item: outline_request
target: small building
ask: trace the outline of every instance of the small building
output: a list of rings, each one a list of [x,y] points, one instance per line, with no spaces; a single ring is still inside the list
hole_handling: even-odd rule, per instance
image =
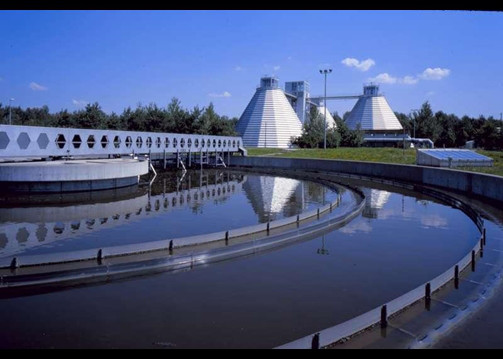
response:
[[[489,167],[493,166],[493,159],[470,150],[466,149],[418,149],[416,153],[416,164],[419,165],[439,167]]]

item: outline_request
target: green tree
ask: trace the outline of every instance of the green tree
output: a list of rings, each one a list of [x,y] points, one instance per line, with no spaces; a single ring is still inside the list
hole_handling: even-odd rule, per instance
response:
[[[433,114],[431,107],[428,101],[423,103],[420,110],[413,113],[413,115],[416,121],[416,137],[421,138],[428,138],[435,142],[439,137],[442,130],[441,126]]]

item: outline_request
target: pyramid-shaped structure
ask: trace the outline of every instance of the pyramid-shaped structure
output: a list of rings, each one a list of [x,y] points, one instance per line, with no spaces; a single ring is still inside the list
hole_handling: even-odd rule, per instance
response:
[[[336,129],[337,127],[335,120],[328,109],[327,107],[326,112],[326,121],[328,128],[331,128],[335,126]],[[325,111],[325,107],[322,105],[316,107],[319,113],[322,117],[324,120]]]
[[[257,90],[237,123],[236,129],[242,136],[244,147],[253,147],[289,148],[291,143],[291,138],[300,136],[302,132],[302,125],[298,117],[286,97],[284,93],[278,86],[278,80],[273,77],[265,77],[261,79],[261,85]]]
[[[403,128],[384,96],[378,94],[378,85],[370,85],[364,86],[364,94],[360,97],[346,120],[347,126],[351,129],[356,129],[359,125],[361,130],[368,132],[395,132],[402,131]]]

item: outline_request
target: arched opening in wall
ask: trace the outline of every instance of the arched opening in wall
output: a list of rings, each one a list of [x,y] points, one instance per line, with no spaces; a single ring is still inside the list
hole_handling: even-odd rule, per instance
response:
[[[185,140],[183,137],[180,141],[180,147],[183,148],[185,144]]]
[[[107,148],[108,147],[108,143],[109,143],[108,137],[107,135],[103,135],[100,142],[101,142],[101,145],[103,149]]]
[[[170,144],[170,141],[168,137],[166,137],[165,140],[165,148],[168,148]]]
[[[82,143],[82,141],[80,135],[77,134],[73,136],[72,140],[72,144],[74,148],[79,149]]]
[[[87,139],[87,145],[89,149],[90,147],[90,149],[94,148],[94,146],[96,142],[94,135],[89,135]]]
[[[147,148],[151,148],[152,144],[152,140],[150,136],[148,138],[147,136],[146,143]]]
[[[116,148],[120,148],[121,140],[119,136],[117,134],[114,138],[113,143],[114,143],[114,147]]]
[[[142,137],[140,136],[138,136],[136,140],[136,144],[137,148],[141,148],[143,143]]]
[[[129,136],[127,136],[125,142],[125,144],[127,148],[131,148],[132,144],[132,138]]]
[[[158,137],[156,139],[156,144],[157,148],[160,148],[161,146],[161,139],[162,138]]]
[[[58,134],[56,138],[56,144],[59,149],[63,149],[64,148],[66,144],[66,140],[64,135],[62,134]]]

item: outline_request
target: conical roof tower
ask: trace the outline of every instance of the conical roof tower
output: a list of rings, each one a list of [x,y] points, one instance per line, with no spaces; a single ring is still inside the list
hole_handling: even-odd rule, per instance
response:
[[[236,129],[242,136],[244,147],[259,147],[286,148],[290,147],[291,138],[300,136],[302,132],[302,124],[287,99],[284,93],[278,86],[278,80],[274,77],[265,77],[261,79],[261,85],[257,90],[237,123]]]
[[[372,84],[364,86],[364,94],[360,97],[346,120],[347,126],[351,129],[356,129],[359,125],[361,130],[368,132],[387,132],[391,133],[402,132],[403,128],[384,96],[378,93],[379,88],[378,85]]]

